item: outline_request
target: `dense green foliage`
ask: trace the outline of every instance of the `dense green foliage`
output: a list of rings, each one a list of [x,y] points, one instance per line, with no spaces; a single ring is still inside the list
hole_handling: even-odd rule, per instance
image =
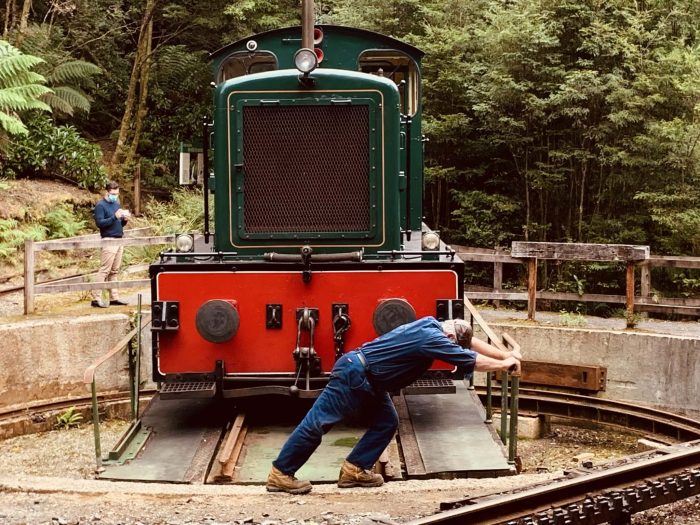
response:
[[[700,138],[700,4],[693,0],[600,1],[590,0],[316,0],[317,17],[321,22],[355,26],[382,32],[414,44],[425,51],[423,86],[427,161],[426,212],[428,221],[457,243],[490,247],[517,239],[651,244],[653,252],[700,255],[700,195],[697,145]],[[210,112],[209,74],[206,53],[248,34],[299,23],[299,0],[262,0],[198,2],[186,0],[155,4],[149,59],[152,63],[136,160],[146,184],[175,187],[177,143],[199,139],[202,118]],[[115,2],[111,0],[76,0],[67,4],[34,0],[27,30],[19,32],[18,13],[13,14],[6,38],[45,62],[24,64],[45,76],[54,93],[44,98],[55,109],[54,125],[69,123],[84,136],[113,141],[121,121],[146,2]],[[90,184],[98,177],[85,175],[85,165],[101,161],[75,142],[80,161],[61,175]],[[24,144],[13,159],[15,173],[45,170],[46,163],[34,161]],[[0,90],[11,76],[0,67]]]
[[[100,148],[81,137],[74,127],[66,125],[55,126],[48,118],[35,114],[27,122],[27,134],[13,139],[11,148],[6,152],[5,161],[0,167],[0,177],[30,176],[48,178],[57,178],[74,182],[85,188],[102,188],[106,180],[106,174],[102,162],[102,154]]]

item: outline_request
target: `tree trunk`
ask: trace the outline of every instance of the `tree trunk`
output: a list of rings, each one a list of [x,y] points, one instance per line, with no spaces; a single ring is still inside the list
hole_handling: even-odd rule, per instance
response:
[[[145,60],[142,65],[139,80],[139,93],[138,108],[135,115],[134,132],[124,160],[124,166],[130,167],[135,157],[139,142],[143,122],[147,113],[147,105],[148,85],[152,60],[151,55],[152,45],[152,34],[153,24],[151,19],[148,25],[146,37],[144,40],[145,44]]]
[[[585,161],[582,166],[582,173],[580,193],[579,204],[579,211],[578,230],[577,241],[582,242],[583,207],[584,203],[585,192],[585,188],[587,173],[587,165]]]
[[[19,22],[19,32],[17,36],[17,47],[20,46],[24,38],[27,29],[29,16],[32,4],[32,0],[24,0],[21,14]]]
[[[142,74],[142,69],[149,58],[150,44],[150,37],[152,33],[151,24],[157,2],[156,0],[147,0],[139,34],[138,42],[127,93],[124,112],[121,122],[120,130],[115,150],[112,157],[110,169],[112,177],[118,179],[123,178],[121,158],[129,142],[132,127],[135,116],[134,108],[137,102],[137,90]]]
[[[15,4],[14,0],[7,0],[5,11],[5,15],[3,33],[3,38],[6,38],[10,29],[12,26],[11,19],[14,18],[14,12]]]

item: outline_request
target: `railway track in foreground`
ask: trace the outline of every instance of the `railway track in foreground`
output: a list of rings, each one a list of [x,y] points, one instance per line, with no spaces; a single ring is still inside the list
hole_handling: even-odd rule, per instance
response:
[[[476,499],[447,502],[442,505],[443,512],[410,522],[412,525],[453,524],[561,525],[628,524],[633,514],[700,494],[700,421],[647,407],[577,395],[532,389],[522,389],[520,400],[522,408],[527,412],[593,421],[687,441],[680,444],[665,447],[649,454],[626,458],[624,464],[598,470],[576,471],[573,478],[561,478],[549,484],[513,493],[488,496]],[[79,410],[89,410],[90,398],[81,397],[4,413],[0,413],[0,426],[21,416],[39,421],[42,414],[71,406]],[[102,398],[100,402],[109,403],[128,398],[128,393],[113,393]],[[478,389],[479,396],[485,396],[485,389]],[[498,395],[494,394],[494,401],[498,402]]]
[[[506,525],[593,525],[607,523],[614,525],[630,524],[633,514],[700,494],[700,441],[693,441],[664,452],[659,452],[657,456],[569,479],[563,479],[550,484],[513,494],[481,499],[451,510],[410,522],[409,525],[454,525],[459,524]]]

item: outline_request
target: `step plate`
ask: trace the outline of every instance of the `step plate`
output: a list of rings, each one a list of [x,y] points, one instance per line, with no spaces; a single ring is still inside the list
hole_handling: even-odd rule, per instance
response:
[[[164,400],[169,399],[182,399],[205,398],[213,398],[216,392],[216,383],[212,381],[211,382],[204,381],[200,382],[170,382],[162,384],[160,392],[160,398]]]
[[[456,393],[456,388],[452,379],[440,378],[420,378],[404,388],[404,395],[444,394],[451,394]]]

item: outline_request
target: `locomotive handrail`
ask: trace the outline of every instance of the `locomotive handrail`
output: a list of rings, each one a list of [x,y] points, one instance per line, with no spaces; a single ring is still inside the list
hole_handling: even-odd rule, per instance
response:
[[[340,253],[316,254],[311,254],[308,259],[312,262],[341,262],[346,261],[361,262],[363,259],[363,251],[344,252]],[[304,261],[304,256],[297,254],[288,254],[273,252],[264,253],[264,260],[271,262],[294,262],[298,263]]]
[[[238,252],[224,252],[220,251],[204,252],[185,252],[163,251],[159,253],[160,262],[162,263],[166,259],[174,258],[175,259],[183,259],[202,258],[218,260],[220,262],[224,260],[224,257],[238,255]]]
[[[96,465],[96,472],[102,472],[102,458],[100,437],[99,414],[95,374],[97,369],[103,364],[119,353],[136,337],[136,349],[129,349],[129,375],[132,416],[131,428],[137,426],[140,375],[141,333],[146,326],[152,322],[151,314],[143,315],[141,311],[141,294],[139,294],[136,318],[137,326],[115,344],[110,350],[100,357],[85,370],[83,378],[84,384],[91,384],[93,430],[94,434]]]
[[[517,458],[517,435],[519,380],[518,376],[510,376],[506,371],[501,374],[501,409],[500,420],[501,424],[500,435],[503,445],[508,447],[508,460],[510,464],[516,464]],[[478,325],[487,337],[487,342],[504,352],[521,350],[520,346],[509,334],[504,333],[499,337],[483,318],[465,295],[464,300],[464,307],[469,311],[473,328],[474,322]],[[486,423],[492,423],[492,372],[486,372]],[[473,389],[473,375],[469,386]]]
[[[393,259],[407,255],[426,256],[442,255],[446,255],[450,257],[450,260],[454,260],[455,255],[457,255],[457,252],[451,249],[443,251],[431,251],[423,250],[411,251],[399,250],[381,251],[377,251],[377,255],[389,255]]]

